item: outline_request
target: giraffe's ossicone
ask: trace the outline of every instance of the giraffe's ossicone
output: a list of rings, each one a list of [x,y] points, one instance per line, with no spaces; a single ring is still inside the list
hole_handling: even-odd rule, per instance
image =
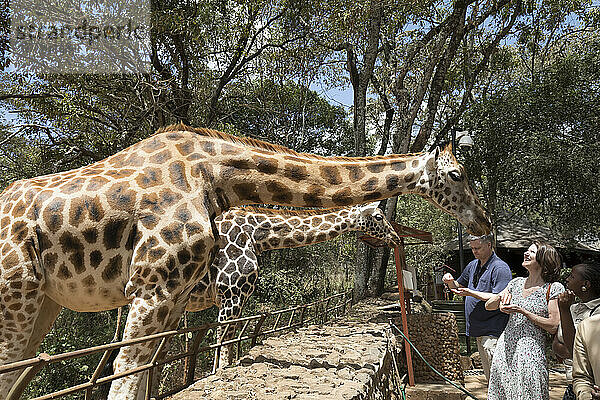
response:
[[[218,249],[215,218],[231,207],[248,204],[275,204],[300,207],[342,207],[369,202],[405,193],[420,194],[461,221],[471,233],[482,234],[491,231],[489,219],[469,184],[463,169],[447,149],[426,153],[359,158],[327,157],[298,153],[283,147],[251,139],[243,139],[214,131],[177,125],[162,129],[154,135],[106,159],[78,169],[14,182],[0,194],[0,365],[33,356],[63,306],[78,311],[100,311],[131,304],[122,339],[132,339],[176,326],[187,304],[191,291],[206,273]],[[156,349],[156,343],[145,343],[122,349],[115,361],[115,372],[119,373],[146,363]],[[111,386],[110,399],[135,399],[141,378],[138,374],[116,380]],[[5,397],[20,371],[0,375],[0,399]]]

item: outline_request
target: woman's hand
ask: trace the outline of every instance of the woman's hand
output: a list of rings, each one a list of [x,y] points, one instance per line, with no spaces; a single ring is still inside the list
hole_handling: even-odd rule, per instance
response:
[[[512,297],[511,293],[507,292],[501,295],[499,308],[501,312],[503,312],[507,314],[520,313],[524,313],[524,311],[520,306],[512,304],[510,304]]]
[[[499,308],[501,312],[503,312],[507,314],[520,313],[525,314],[525,311],[520,306],[511,304],[501,304]]]
[[[567,290],[563,292],[558,295],[558,304],[559,308],[564,310],[568,310],[570,307],[575,301],[575,293],[568,289]]]

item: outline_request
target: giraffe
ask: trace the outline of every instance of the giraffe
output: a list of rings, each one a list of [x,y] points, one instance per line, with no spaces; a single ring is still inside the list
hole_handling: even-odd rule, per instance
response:
[[[302,247],[332,239],[347,231],[360,231],[383,240],[391,247],[398,246],[400,239],[392,226],[375,202],[362,206],[354,206],[350,208],[307,210],[279,210],[251,207],[234,207],[215,219],[220,236],[220,249],[211,267],[192,291],[185,311],[200,311],[216,305],[219,309],[218,321],[221,322],[240,317],[244,305],[255,289],[258,276],[258,255],[265,251],[284,248]],[[221,353],[222,359],[232,363],[230,347]],[[230,328],[223,339],[228,341],[236,332]]]
[[[273,204],[302,207],[343,207],[387,198],[403,193],[418,193],[458,219],[470,233],[483,234],[491,230],[489,218],[469,184],[464,169],[453,156],[449,147],[423,153],[355,158],[327,157],[298,153],[284,147],[248,138],[241,138],[215,131],[178,124],[158,130],[155,134],[101,161],[74,170],[12,182],[0,195],[0,314],[0,365],[33,356],[62,307],[89,312],[107,310],[131,304],[122,339],[127,340],[175,327],[185,309],[190,293],[209,268],[218,249],[215,218],[231,207],[250,204]],[[141,343],[121,349],[114,363],[116,374],[139,366],[151,359],[157,343]],[[141,377],[140,373],[115,380],[110,387],[109,399],[135,399]],[[4,398],[18,375],[18,371],[0,377],[0,398]]]

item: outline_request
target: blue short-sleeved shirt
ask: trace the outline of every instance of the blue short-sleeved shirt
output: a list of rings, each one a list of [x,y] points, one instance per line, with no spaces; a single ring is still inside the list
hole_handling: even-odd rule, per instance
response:
[[[493,252],[489,260],[479,268],[480,260],[476,259],[470,262],[456,281],[461,285],[477,291],[498,294],[508,285],[512,278],[512,274],[508,265],[503,261]],[[477,299],[471,296],[465,296],[466,335],[474,337],[483,336],[494,336],[499,337],[508,322],[509,315],[497,310],[491,311],[485,310],[485,302]],[[476,271],[480,274],[479,282],[474,286],[474,278]],[[481,268],[482,272],[477,270]]]

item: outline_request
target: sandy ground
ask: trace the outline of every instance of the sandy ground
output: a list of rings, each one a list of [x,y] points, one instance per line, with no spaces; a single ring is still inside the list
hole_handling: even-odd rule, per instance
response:
[[[465,375],[465,382],[467,390],[479,399],[482,400],[487,398],[487,384],[483,373],[479,374],[473,375]],[[566,382],[564,373],[555,372],[551,372],[549,377],[550,385],[550,400],[562,400],[566,386]]]

